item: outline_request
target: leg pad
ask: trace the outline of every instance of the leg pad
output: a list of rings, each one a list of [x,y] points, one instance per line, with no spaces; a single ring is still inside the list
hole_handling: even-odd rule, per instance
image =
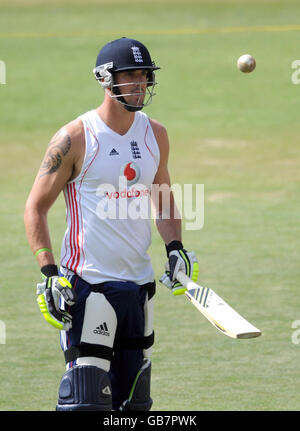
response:
[[[137,375],[133,384],[128,400],[125,401],[120,408],[120,410],[127,411],[146,411],[150,410],[153,402],[150,396],[151,367],[151,362],[149,359],[145,359],[143,365]]]
[[[59,389],[59,394],[58,403],[56,407],[56,411],[77,410],[102,411],[107,411],[112,410],[112,400],[110,379],[109,378],[107,372],[95,366],[83,366],[75,366],[66,371],[62,378]]]

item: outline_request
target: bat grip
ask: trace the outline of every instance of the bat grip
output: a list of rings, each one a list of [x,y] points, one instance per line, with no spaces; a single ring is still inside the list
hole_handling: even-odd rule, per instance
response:
[[[178,271],[177,276],[176,274],[176,279],[185,287],[189,290],[192,289],[199,288],[200,286],[191,280],[186,274],[181,271]]]

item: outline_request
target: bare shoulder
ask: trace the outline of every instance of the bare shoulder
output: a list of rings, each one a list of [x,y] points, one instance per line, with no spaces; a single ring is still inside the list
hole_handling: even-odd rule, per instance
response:
[[[165,139],[167,136],[167,131],[166,127],[156,120],[148,118],[152,127],[156,139]]]
[[[73,167],[72,174],[70,180],[74,179],[80,173],[84,158],[85,154],[85,132],[83,124],[81,120],[78,118],[65,125],[63,129],[63,133],[65,133],[69,135],[72,148],[71,153],[73,161]]]
[[[84,145],[85,139],[85,134],[83,124],[81,120],[80,119],[76,119],[72,121],[63,126],[57,133],[61,138],[64,138],[69,137],[67,138],[71,143],[72,151],[73,153],[77,153],[81,150]]]
[[[166,158],[168,157],[169,149],[169,142],[168,135],[166,127],[156,120],[152,119],[149,119],[153,132],[159,147],[161,155],[161,158]]]
[[[70,177],[73,178],[80,169],[85,152],[85,137],[83,124],[80,119],[75,119],[62,127],[54,134],[49,143],[43,163],[40,169],[41,176],[48,175],[54,173],[59,169],[61,165],[68,167],[71,173]]]
[[[61,127],[52,137],[48,145],[48,149],[52,149],[56,147],[60,148],[64,155],[74,152],[75,149],[79,150],[83,142],[84,144],[84,130],[82,122],[78,118]]]
[[[69,132],[74,140],[82,140],[84,137],[84,127],[82,121],[78,118],[76,118],[76,119],[72,121],[65,125],[63,129],[64,129]]]

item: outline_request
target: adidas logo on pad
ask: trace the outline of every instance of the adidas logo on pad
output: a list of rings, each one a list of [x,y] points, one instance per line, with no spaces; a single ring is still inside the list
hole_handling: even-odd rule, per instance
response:
[[[110,156],[115,155],[119,155],[119,154],[115,148],[113,148],[110,152],[109,154]]]
[[[111,334],[108,332],[108,328],[106,322],[104,322],[104,323],[100,325],[97,327],[96,328],[93,332],[96,334],[107,336],[108,336]]]

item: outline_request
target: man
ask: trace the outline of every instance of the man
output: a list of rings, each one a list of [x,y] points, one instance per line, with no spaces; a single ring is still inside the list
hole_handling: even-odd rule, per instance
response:
[[[183,293],[184,289],[176,280],[176,274],[180,269],[196,280],[198,269],[195,255],[185,251],[181,242],[181,221],[176,212],[167,165],[169,145],[166,129],[158,122],[148,118],[141,110],[151,102],[155,83],[155,72],[158,68],[152,60],[146,47],[138,41],[122,37],[106,44],[98,54],[94,75],[105,91],[103,103],[96,109],[89,111],[62,127],[52,138],[28,199],[25,211],[25,225],[30,246],[38,261],[44,281],[38,285],[38,304],[46,320],[61,331],[61,343],[68,369],[60,382],[57,410],[149,410],[153,402],[150,395],[151,349],[154,340],[153,323],[153,302],[155,291],[154,273],[147,251],[151,242],[151,227],[148,205],[153,185],[167,185],[169,197],[165,205],[161,194],[152,197],[157,228],[166,246],[168,259],[163,280],[175,294]],[[64,194],[67,210],[67,229],[63,240],[59,272],[52,252],[46,214],[62,190]]]

